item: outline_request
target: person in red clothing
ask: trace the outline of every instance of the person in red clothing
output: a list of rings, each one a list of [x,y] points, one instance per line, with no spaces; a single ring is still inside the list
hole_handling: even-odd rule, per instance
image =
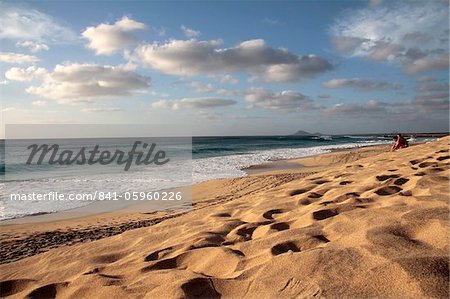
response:
[[[393,137],[394,142],[395,142],[391,149],[391,151],[395,151],[399,149],[408,147],[409,146],[408,141],[400,134],[398,134]]]

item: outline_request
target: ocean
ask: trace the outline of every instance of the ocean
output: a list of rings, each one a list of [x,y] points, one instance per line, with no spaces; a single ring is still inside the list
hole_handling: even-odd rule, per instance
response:
[[[29,169],[14,160],[21,159],[28,154],[19,147],[8,150],[14,154],[7,155],[5,167],[5,141],[0,141],[0,170],[2,177],[0,184],[0,220],[15,218],[30,215],[55,212],[85,206],[91,203],[83,201],[40,202],[18,202],[10,200],[6,194],[42,188],[45,184],[52,186],[56,184],[66,192],[93,192],[97,190],[111,190],[113,185],[115,192],[159,190],[188,185],[213,179],[241,177],[247,175],[242,169],[254,165],[276,160],[312,156],[333,151],[339,149],[344,149],[391,143],[391,138],[376,136],[347,136],[261,136],[193,137],[188,154],[181,154],[180,145],[171,142],[169,151],[172,157],[171,163],[164,168],[142,167],[129,172],[120,171],[115,167],[50,167],[44,164]],[[126,138],[109,139],[108,144],[109,148],[122,148],[130,143],[130,139]],[[89,141],[81,140],[70,140],[69,144],[88,145]],[[433,140],[428,138],[415,140],[419,142]]]

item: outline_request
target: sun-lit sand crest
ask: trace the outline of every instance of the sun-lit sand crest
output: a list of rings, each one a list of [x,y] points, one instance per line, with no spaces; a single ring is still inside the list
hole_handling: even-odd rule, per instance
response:
[[[194,209],[189,213],[120,216],[116,214],[91,217],[83,221],[77,219],[59,223],[60,234],[45,238],[45,230],[55,230],[57,223],[43,225],[34,242],[51,239],[57,248],[49,250],[52,241],[41,248],[46,252],[24,258],[20,256],[6,258],[0,268],[2,296],[40,298],[244,298],[367,298],[418,298],[431,297],[448,298],[449,274],[448,258],[449,144],[450,138],[446,137],[436,142],[418,145],[392,153],[386,152],[387,147],[333,153],[297,161],[310,167],[267,172],[242,178],[207,182],[194,186]],[[30,227],[17,225],[2,228],[3,248],[12,248],[30,233]],[[78,226],[78,237],[72,239],[73,246],[61,246],[59,239],[69,227],[75,235]],[[111,228],[101,229],[97,221]],[[118,234],[123,223],[130,225],[121,228],[126,232]],[[152,223],[137,223],[159,218]]]

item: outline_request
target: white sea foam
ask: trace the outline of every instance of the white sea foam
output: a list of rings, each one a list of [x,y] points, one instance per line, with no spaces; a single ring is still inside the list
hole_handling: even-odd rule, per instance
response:
[[[224,156],[207,158],[194,160],[193,166],[194,170],[193,179],[195,183],[208,180],[222,178],[229,178],[245,176],[247,174],[242,169],[250,166],[259,164],[270,161],[285,159],[298,158],[312,156],[330,152],[337,149],[344,149],[361,147],[379,144],[386,144],[391,142],[389,141],[376,141],[372,140],[370,141],[366,141],[346,144],[318,146],[305,148],[289,148],[259,151],[251,153],[245,154]]]
[[[167,168],[158,168],[158,172],[162,171],[166,173],[159,173],[156,179],[154,175],[155,168],[137,172],[104,174],[98,175],[84,175],[76,177],[63,177],[54,179],[34,180],[0,183],[0,189],[1,194],[20,192],[24,190],[40,190],[43,183],[50,187],[53,182],[59,192],[70,193],[105,191],[113,191],[120,194],[129,191],[152,191],[182,186],[214,179],[239,177],[247,175],[241,169],[254,165],[274,160],[296,158],[311,156],[329,152],[336,149],[342,149],[389,143],[390,141],[372,141],[357,142],[345,144],[316,146],[307,148],[287,148],[256,151],[248,153],[197,159],[185,163],[180,161],[173,163]],[[47,213],[71,209],[88,205],[91,202],[81,201],[40,201],[30,202],[12,201],[3,197],[0,201],[0,219],[7,219],[42,213]],[[190,168],[192,166],[192,176],[186,177],[173,175]]]

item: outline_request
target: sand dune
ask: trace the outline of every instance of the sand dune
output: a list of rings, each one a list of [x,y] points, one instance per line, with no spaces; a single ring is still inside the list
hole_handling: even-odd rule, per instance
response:
[[[436,142],[419,145],[392,153],[386,152],[387,147],[334,153],[304,160],[305,168],[261,174],[239,179],[213,181],[195,186],[196,203],[192,212],[172,216],[150,226],[131,230],[106,238],[55,248],[45,252],[0,265],[1,295],[10,298],[281,298],[449,298],[449,160],[449,137]],[[14,245],[12,234],[22,232],[30,237],[30,227],[18,226],[4,229],[3,236],[9,247]],[[95,221],[85,222],[83,229],[96,230]],[[75,223],[82,225],[79,219],[64,223],[66,228]]]

